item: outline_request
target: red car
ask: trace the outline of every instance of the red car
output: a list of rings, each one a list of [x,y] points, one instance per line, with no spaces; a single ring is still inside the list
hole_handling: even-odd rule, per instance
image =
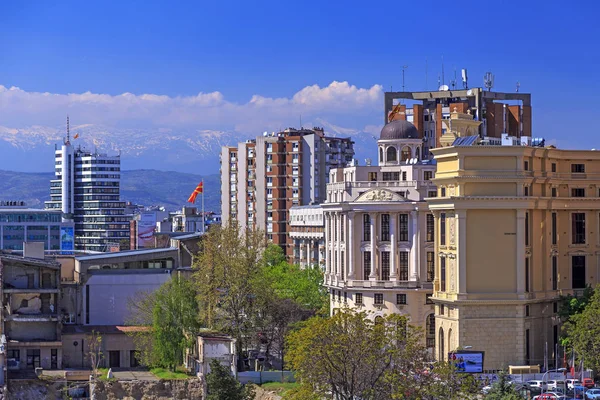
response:
[[[582,385],[587,388],[593,388],[595,385],[594,380],[591,378],[583,378],[582,381]]]

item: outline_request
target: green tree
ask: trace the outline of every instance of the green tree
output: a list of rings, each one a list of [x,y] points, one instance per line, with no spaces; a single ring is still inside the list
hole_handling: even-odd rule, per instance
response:
[[[143,365],[148,366],[153,366],[158,364],[153,349],[153,311],[155,303],[155,292],[147,291],[140,291],[128,299],[128,315],[126,320],[126,324],[137,328],[128,330],[127,334],[132,338],[137,350],[138,361]]]
[[[196,292],[193,282],[176,274],[168,281],[163,284],[154,294],[154,302],[152,310],[152,343],[153,359],[156,365],[162,366],[173,370],[182,363],[185,350],[191,348],[195,341],[200,325],[198,318],[199,314],[199,308],[196,296]]]
[[[211,371],[206,378],[208,390],[207,400],[250,400],[254,399],[254,391],[251,385],[242,386],[231,374],[230,371],[217,360],[213,359],[210,363],[210,367]]]
[[[487,400],[524,400],[524,397],[520,394],[518,392],[506,373],[507,372],[501,372],[497,381],[493,383],[490,390],[485,398]]]
[[[563,327],[567,337],[577,354],[585,354],[584,360],[586,367],[599,371],[600,369],[600,287],[597,286],[585,308],[580,312],[572,315]]]

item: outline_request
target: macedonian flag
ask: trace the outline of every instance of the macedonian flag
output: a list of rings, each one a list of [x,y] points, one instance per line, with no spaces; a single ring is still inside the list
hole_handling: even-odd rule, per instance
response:
[[[195,202],[197,195],[203,193],[203,181],[201,181],[197,186],[193,193],[190,196],[187,201],[187,202],[194,203],[196,203]]]

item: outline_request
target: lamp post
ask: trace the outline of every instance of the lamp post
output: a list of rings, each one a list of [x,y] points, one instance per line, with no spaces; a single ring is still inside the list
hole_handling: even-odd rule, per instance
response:
[[[542,378],[542,382],[546,384],[546,389],[544,390],[547,390],[546,376],[548,373],[549,372],[565,372],[566,370],[566,368],[559,368],[557,369],[548,370],[543,374]]]

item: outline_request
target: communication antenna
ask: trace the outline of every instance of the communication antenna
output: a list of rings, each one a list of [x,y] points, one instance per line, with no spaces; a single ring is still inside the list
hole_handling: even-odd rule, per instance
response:
[[[468,82],[467,69],[462,69],[461,72],[462,77],[462,81],[464,89],[468,89]]]
[[[405,71],[408,67],[407,65],[403,65],[402,68],[402,90],[404,93],[405,89]]]
[[[453,91],[455,88],[457,79],[456,78],[456,67],[454,70],[454,79],[451,80],[451,84]]]
[[[484,85],[490,92],[494,85],[494,76],[491,72],[487,72],[484,76]]]
[[[444,67],[444,58],[442,55],[442,84],[445,84]]]
[[[69,115],[67,115],[67,137],[66,144],[69,144],[70,142],[70,130]]]
[[[517,80],[516,87],[516,91],[518,94],[520,86],[520,82],[518,81]]]
[[[302,116],[300,113],[300,129],[302,129]]]

